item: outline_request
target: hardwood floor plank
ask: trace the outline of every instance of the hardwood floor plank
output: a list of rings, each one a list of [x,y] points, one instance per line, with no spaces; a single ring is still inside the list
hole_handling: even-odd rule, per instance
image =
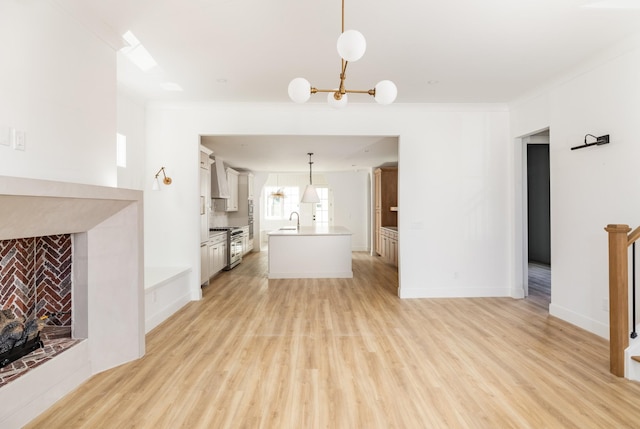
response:
[[[203,289],[203,301],[190,303],[147,335],[147,353],[142,359],[94,376],[31,423],[27,428],[362,428],[625,428],[640,427],[640,384],[609,375],[607,341],[553,317],[535,301],[503,298],[400,300],[397,296],[397,270],[364,253],[353,253],[354,279],[267,279],[265,252],[248,256],[236,269],[221,274]]]

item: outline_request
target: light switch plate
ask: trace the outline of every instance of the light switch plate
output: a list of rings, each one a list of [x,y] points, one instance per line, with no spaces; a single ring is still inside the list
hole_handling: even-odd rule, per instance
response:
[[[0,146],[10,146],[11,127],[0,127]]]
[[[24,131],[20,131],[16,130],[15,133],[15,138],[13,142],[13,149],[16,150],[25,151],[26,149],[26,132]]]

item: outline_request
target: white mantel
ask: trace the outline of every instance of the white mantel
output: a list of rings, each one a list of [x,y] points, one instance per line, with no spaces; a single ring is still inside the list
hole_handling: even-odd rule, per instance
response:
[[[15,380],[0,388],[0,428],[20,428],[92,375],[141,357],[145,350],[144,334],[143,213],[142,192],[115,188],[27,179],[0,176],[0,239],[7,239],[67,233],[73,234],[73,336],[84,341]]]

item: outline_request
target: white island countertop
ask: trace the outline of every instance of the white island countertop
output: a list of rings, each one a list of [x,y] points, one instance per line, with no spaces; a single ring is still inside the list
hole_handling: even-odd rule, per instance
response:
[[[309,227],[303,226],[298,229],[294,227],[284,227],[280,229],[269,232],[268,235],[289,236],[314,236],[347,235],[352,235],[351,231],[344,227],[340,226],[319,226]]]

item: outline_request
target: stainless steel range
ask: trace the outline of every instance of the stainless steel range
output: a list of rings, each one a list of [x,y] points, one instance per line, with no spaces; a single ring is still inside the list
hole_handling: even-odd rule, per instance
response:
[[[213,228],[210,228],[210,231],[227,231],[227,266],[223,269],[230,270],[242,262],[243,244],[242,229],[238,227],[217,227]]]

